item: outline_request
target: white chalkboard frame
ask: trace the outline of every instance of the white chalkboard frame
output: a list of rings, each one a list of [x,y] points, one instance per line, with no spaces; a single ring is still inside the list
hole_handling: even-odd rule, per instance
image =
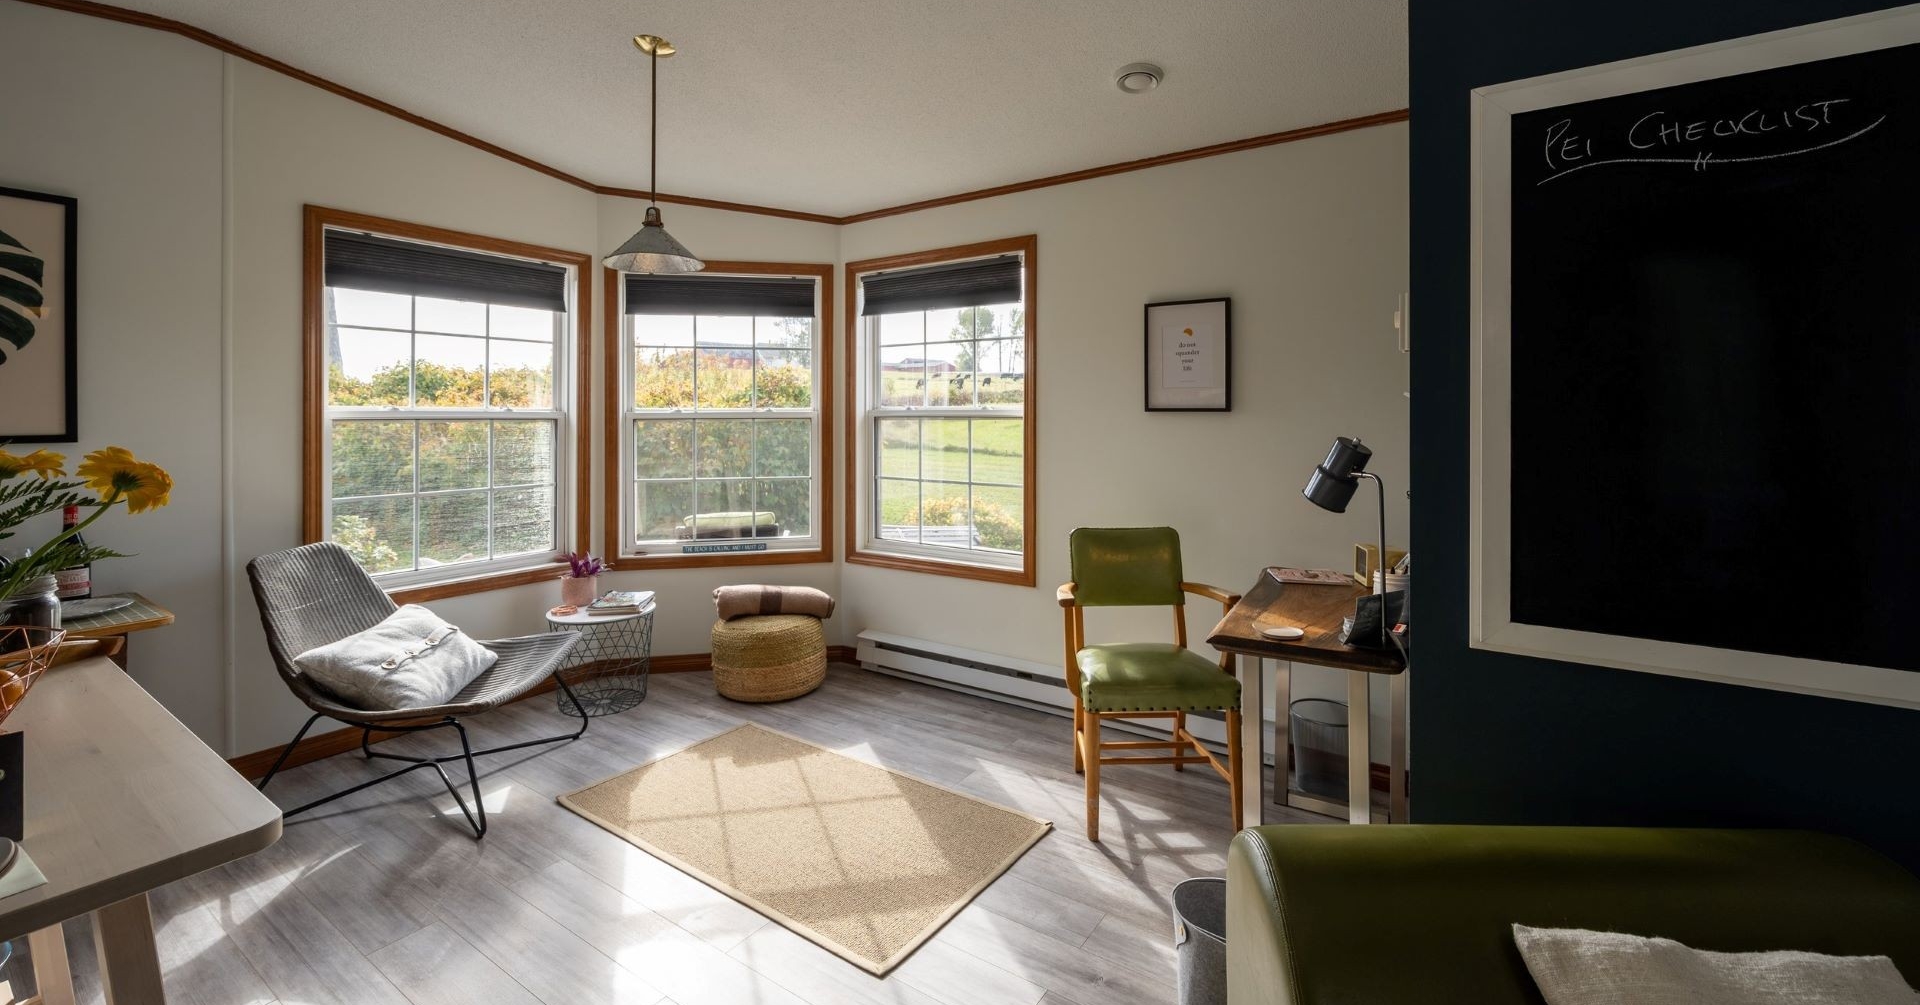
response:
[[[1477,649],[1920,709],[1920,673],[1520,624],[1511,621],[1511,119],[1515,114],[1920,42],[1920,3],[1879,12],[1472,90],[1472,258],[1469,645]]]

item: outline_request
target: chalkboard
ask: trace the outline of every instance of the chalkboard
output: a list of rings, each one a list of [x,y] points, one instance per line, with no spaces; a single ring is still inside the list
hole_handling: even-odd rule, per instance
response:
[[[1920,656],[1911,626],[1920,620],[1920,265],[1920,45],[1902,46],[1517,114],[1511,119],[1511,619],[1514,623],[1914,671]]]

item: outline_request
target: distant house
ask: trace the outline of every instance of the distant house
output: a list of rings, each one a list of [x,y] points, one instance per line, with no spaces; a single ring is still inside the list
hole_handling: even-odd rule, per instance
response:
[[[885,372],[919,373],[923,371],[934,373],[948,373],[957,371],[958,367],[950,361],[940,360],[927,360],[915,357],[909,357],[894,362],[882,364],[881,369]]]

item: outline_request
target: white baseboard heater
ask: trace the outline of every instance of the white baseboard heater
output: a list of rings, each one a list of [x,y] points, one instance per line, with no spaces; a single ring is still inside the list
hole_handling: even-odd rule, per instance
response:
[[[857,658],[864,669],[1070,718],[1073,700],[1062,675],[1063,667],[870,630],[858,633]],[[1188,730],[1210,745],[1224,749],[1225,737],[1224,719],[1217,713],[1195,712],[1188,716]],[[1103,725],[1161,738],[1170,735],[1170,726],[1158,725],[1170,720],[1108,721]]]

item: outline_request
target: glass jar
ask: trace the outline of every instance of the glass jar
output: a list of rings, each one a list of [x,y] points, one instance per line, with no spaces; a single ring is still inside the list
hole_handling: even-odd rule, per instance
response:
[[[0,598],[0,627],[21,626],[57,629],[61,627],[61,606],[56,594],[57,584],[55,577],[49,574],[28,580],[11,596]]]

